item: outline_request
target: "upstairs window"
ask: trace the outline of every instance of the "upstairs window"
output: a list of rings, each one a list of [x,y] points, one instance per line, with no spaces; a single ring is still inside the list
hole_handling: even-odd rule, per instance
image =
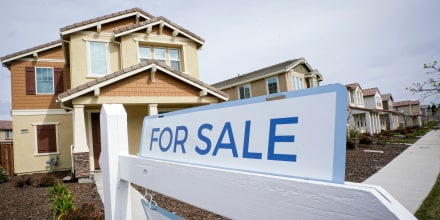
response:
[[[277,77],[273,77],[271,78],[270,78],[266,80],[267,86],[268,95],[269,94],[278,93],[278,84]]]
[[[90,41],[88,45],[89,47],[89,74],[92,75],[104,75],[108,73],[108,66],[107,47],[107,43],[103,42],[98,42]]]
[[[155,57],[153,58],[162,62],[166,63],[166,57],[165,48],[154,48],[154,55]]]
[[[26,95],[37,95],[56,94],[60,93],[64,91],[63,78],[63,68],[43,67],[25,67],[26,92]]]
[[[151,51],[150,47],[139,47],[139,62],[144,62],[149,59],[151,59]]]
[[[180,50],[176,48],[155,47],[143,46],[139,46],[139,62],[144,62],[148,59],[154,59],[162,62],[172,67],[177,70],[181,71],[181,63]]]
[[[292,76],[293,90],[299,90],[304,89],[304,87],[303,78],[298,76],[294,76],[296,75]]]
[[[36,94],[54,94],[54,75],[53,68],[46,68],[38,67],[35,69],[36,75]]]
[[[13,139],[13,134],[12,130],[6,130],[5,134],[5,138],[6,140],[10,140]]]
[[[177,49],[169,49],[170,61],[170,65],[174,68],[180,71],[180,57],[179,50]]]
[[[240,99],[244,99],[251,98],[250,89],[250,85],[248,84],[240,86],[238,88],[239,93],[239,97]]]

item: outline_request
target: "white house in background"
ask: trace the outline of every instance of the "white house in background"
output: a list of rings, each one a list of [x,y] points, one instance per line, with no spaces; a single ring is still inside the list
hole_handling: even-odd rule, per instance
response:
[[[375,88],[364,89],[363,91],[363,95],[365,103],[365,107],[370,110],[370,117],[369,124],[367,120],[367,127],[370,127],[370,134],[376,134],[381,132],[381,131],[386,129],[386,121],[384,117],[380,117],[380,113],[381,113],[383,109],[382,102],[382,97],[380,92],[378,88],[374,87]]]
[[[369,120],[369,110],[365,108],[365,105],[361,86],[358,83],[346,84],[348,96],[348,110],[347,121],[348,127],[350,131],[354,131],[360,133],[368,133],[367,126],[367,117]]]
[[[393,102],[393,106],[395,111],[401,113],[399,119],[401,128],[412,127],[417,127],[422,125],[422,119],[421,115],[420,102],[417,100],[409,100],[405,101]]]
[[[392,94],[388,93],[386,94],[382,94],[382,101],[383,111],[380,116],[382,121],[383,117],[385,121],[385,130],[397,130],[399,127],[399,113],[394,110],[393,106],[393,102],[394,100]]]

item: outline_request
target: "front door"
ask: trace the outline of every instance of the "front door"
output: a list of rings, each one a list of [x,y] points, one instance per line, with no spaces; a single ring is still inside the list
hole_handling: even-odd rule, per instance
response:
[[[101,151],[101,146],[100,127],[100,113],[91,113],[91,121],[93,145],[94,164],[95,170],[101,169],[100,168],[99,162],[99,158]]]

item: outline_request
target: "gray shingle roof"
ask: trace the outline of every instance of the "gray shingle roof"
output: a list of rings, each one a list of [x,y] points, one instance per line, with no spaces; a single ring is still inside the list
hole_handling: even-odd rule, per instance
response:
[[[8,59],[19,56],[24,54],[31,53],[35,51],[37,51],[41,49],[47,48],[55,45],[60,44],[61,47],[61,40],[57,40],[48,43],[37,46],[31,48],[16,52],[12,53],[13,54],[6,55],[0,58],[2,62]]]
[[[205,40],[201,38],[201,37],[186,29],[168,19],[164,17],[160,16],[159,17],[153,18],[149,20],[142,22],[137,23],[139,24],[134,24],[129,26],[123,27],[119,29],[113,31],[114,33],[115,34],[116,34],[128,31],[139,27],[146,26],[152,23],[154,23],[158,21],[163,21],[175,27],[181,31],[202,42],[203,44],[205,41]]]
[[[10,121],[0,120],[0,130],[12,130],[12,121]]]
[[[268,76],[274,73],[283,71],[287,71],[302,62],[305,62],[304,58],[297,58],[299,59],[294,59],[286,61],[270,66],[242,75],[238,75],[237,77],[231,78],[211,85],[213,86],[222,89],[231,86],[261,78]]]
[[[106,15],[91,19],[80,22],[75,23],[71,25],[66,26],[62,28],[60,28],[60,32],[64,32],[68,30],[83,26],[89,24],[90,24],[101,21],[111,18],[126,14],[128,14],[134,12],[138,12],[150,18],[154,18],[154,16],[146,12],[139,8],[134,8],[130,9],[114,13]]]

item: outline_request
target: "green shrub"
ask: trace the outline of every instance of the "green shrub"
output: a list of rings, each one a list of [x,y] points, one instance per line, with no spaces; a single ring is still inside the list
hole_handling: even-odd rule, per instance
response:
[[[79,208],[75,210],[71,210],[61,219],[66,220],[81,220],[85,219],[90,220],[102,220],[104,219],[104,215],[99,211],[97,206],[92,203],[83,203],[80,208]]]
[[[1,165],[0,168],[0,183],[7,182],[9,179],[9,175],[6,171]]]
[[[67,187],[66,185],[60,183],[56,183],[53,187],[49,189],[49,194],[51,195],[53,202],[51,206],[52,210],[53,219],[58,218],[56,219],[61,219],[71,210],[75,211],[76,209],[75,205],[74,204],[74,197],[71,192]]]
[[[57,182],[57,178],[52,174],[47,174],[43,176],[39,179],[38,184],[39,187],[50,187],[55,186]]]
[[[16,187],[20,187],[31,186],[32,182],[32,181],[31,177],[27,175],[22,175],[24,176],[18,176],[18,177],[14,179],[14,182]]]

